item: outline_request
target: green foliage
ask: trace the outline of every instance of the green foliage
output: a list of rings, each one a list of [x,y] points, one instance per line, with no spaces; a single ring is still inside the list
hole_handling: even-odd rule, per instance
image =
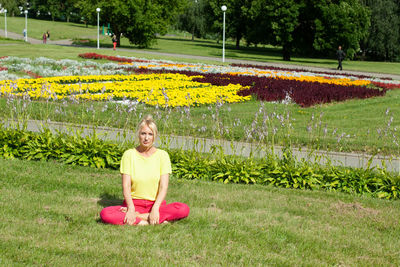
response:
[[[21,0],[2,0],[0,3],[2,8],[7,9],[7,16],[19,16],[20,14],[19,6],[26,6],[23,4],[26,4],[25,1]]]
[[[194,40],[194,37],[201,38],[205,38],[208,30],[209,33],[211,31],[207,27],[206,22],[207,14],[206,16],[207,0],[194,0],[192,1],[188,1],[182,13],[177,17],[177,21],[176,26],[179,30],[186,31],[192,34],[192,40]]]
[[[383,169],[359,169],[313,165],[307,162],[299,162],[294,159],[289,151],[285,151],[281,160],[272,155],[264,159],[242,158],[235,156],[226,156],[221,153],[201,154],[195,151],[169,150],[174,174],[183,179],[217,181],[222,183],[261,184],[285,188],[302,189],[322,189],[332,191],[337,191],[354,194],[367,194],[375,197],[389,199],[400,199],[400,180],[399,176],[388,172]],[[103,141],[94,133],[90,136],[81,137],[81,133],[77,132],[73,135],[59,132],[55,134],[48,130],[43,130],[40,134],[17,129],[0,129],[0,156],[6,158],[20,158],[28,160],[56,160],[68,164],[101,168],[118,169],[122,153],[128,147]]]
[[[349,0],[336,2],[328,1],[295,1],[291,0],[269,1],[258,0],[253,1],[249,11],[250,19],[246,33],[247,41],[251,43],[264,43],[282,46],[283,60],[290,60],[291,54],[295,52],[302,54],[311,54],[330,55],[340,45],[345,46],[347,54],[351,57],[359,50],[359,43],[366,36],[369,24],[369,15],[366,8],[361,5],[357,0]]]
[[[392,0],[376,0],[374,1],[365,1],[365,5],[371,10],[371,25],[369,29],[368,37],[364,39],[362,46],[363,55],[367,56],[373,59],[377,60],[400,61],[400,6],[398,1]]]
[[[84,12],[88,17],[93,15],[94,11],[98,6],[101,10],[100,15],[102,23],[110,23],[112,31],[117,37],[117,43],[119,47],[121,34],[129,39],[130,43],[143,47],[148,47],[154,43],[156,39],[156,34],[165,34],[172,20],[175,16],[177,12],[182,7],[182,0],[173,0],[169,1],[161,0],[150,1],[142,0],[137,0],[121,1],[123,0],[109,1],[105,0],[101,1],[95,1],[84,1]]]
[[[319,53],[328,55],[340,45],[345,48],[347,57],[352,58],[360,48],[360,42],[367,36],[369,24],[369,13],[367,9],[360,4],[358,0],[348,0],[346,1],[342,1],[337,4],[333,3],[327,3],[320,8],[321,17],[315,17],[315,35],[313,45],[314,49]]]
[[[79,133],[72,135],[64,133],[53,134],[50,130],[44,130],[39,133],[30,132],[19,129],[4,129],[0,131],[0,155],[5,158],[20,158],[30,160],[57,160],[68,164],[95,167],[98,168],[105,168],[118,169],[123,149],[120,145],[111,143],[105,142],[98,138],[95,133],[91,136],[81,137]]]

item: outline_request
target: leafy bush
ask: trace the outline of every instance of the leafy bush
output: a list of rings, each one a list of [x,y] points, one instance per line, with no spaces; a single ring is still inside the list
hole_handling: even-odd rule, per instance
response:
[[[367,194],[375,197],[389,199],[400,199],[400,177],[396,174],[390,173],[383,169],[360,169],[318,165],[296,161],[288,149],[280,159],[272,155],[262,159],[227,156],[220,153],[201,154],[194,151],[188,151],[168,149],[173,167],[174,174],[183,179],[198,179],[228,183],[262,184],[285,188],[304,189],[319,189],[357,194]],[[90,136],[82,137],[80,132],[71,135],[59,132],[54,134],[49,130],[44,130],[39,133],[30,132],[19,129],[4,129],[0,130],[0,156],[6,158],[19,158],[29,160],[57,160],[64,163],[99,168],[107,168],[118,169],[123,152],[133,144],[124,145],[103,141],[94,133]]]
[[[2,129],[0,132],[0,156],[7,158],[19,158],[29,160],[50,160],[54,159],[69,164],[102,168],[107,168],[118,169],[121,156],[124,150],[120,145],[103,141],[94,134],[92,136],[80,137],[80,134],[70,135],[61,132],[54,134],[49,130],[44,130],[39,133],[30,132],[19,129]]]

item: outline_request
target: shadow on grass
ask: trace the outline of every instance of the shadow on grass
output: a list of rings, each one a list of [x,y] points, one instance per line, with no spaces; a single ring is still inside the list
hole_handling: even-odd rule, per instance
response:
[[[88,29],[91,27],[88,27],[84,24],[71,24],[68,26],[80,28],[84,28]]]
[[[103,207],[114,206],[118,205],[122,205],[123,201],[124,200],[114,195],[111,195],[107,193],[104,193],[100,195],[100,199],[97,203]]]

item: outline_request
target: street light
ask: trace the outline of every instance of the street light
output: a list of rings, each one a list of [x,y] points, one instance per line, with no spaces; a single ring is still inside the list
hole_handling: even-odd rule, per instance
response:
[[[5,18],[5,36],[7,39],[7,9],[4,10]]]
[[[99,13],[101,9],[100,8],[96,8],[97,16],[97,49],[99,49]]]
[[[28,33],[27,18],[28,10],[26,10],[24,11],[25,15],[25,41],[28,42]]]
[[[223,45],[222,58],[222,62],[225,62],[225,13],[227,9],[226,5],[223,5],[221,8],[221,9],[223,12]]]

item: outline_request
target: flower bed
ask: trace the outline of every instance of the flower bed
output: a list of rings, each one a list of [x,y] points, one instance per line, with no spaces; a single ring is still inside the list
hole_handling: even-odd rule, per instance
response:
[[[259,100],[266,101],[281,101],[289,99],[303,107],[308,107],[317,104],[328,103],[336,101],[342,101],[355,98],[362,99],[377,96],[383,96],[387,90],[370,89],[362,86],[323,83],[308,81],[301,81],[293,79],[276,79],[272,78],[236,75],[220,75],[208,74],[201,78],[197,78],[194,80],[210,83],[214,85],[224,85],[232,83],[244,86],[248,86],[249,88],[241,90],[238,94],[242,96],[256,95]]]
[[[197,105],[214,103],[222,100],[230,103],[248,100],[251,95],[255,95],[260,101],[279,101],[292,102],[304,107],[320,104],[357,98],[361,99],[385,95],[386,90],[400,87],[400,82],[391,80],[375,78],[361,75],[351,75],[323,72],[312,72],[304,70],[248,65],[223,66],[199,64],[179,63],[168,61],[148,60],[126,57],[101,55],[94,53],[85,53],[78,56],[90,59],[103,59],[119,63],[99,63],[92,61],[79,62],[71,60],[58,61],[45,58],[39,58],[34,60],[9,57],[0,59],[4,69],[0,78],[5,76],[4,71],[22,71],[33,77],[61,76],[60,79],[21,81],[12,90],[3,83],[2,92],[20,95],[26,92],[34,99],[43,97],[64,98],[71,95],[77,98],[93,100],[100,100],[126,98],[136,100],[150,105],[171,106]],[[147,86],[141,85],[151,74],[158,75],[173,74],[168,79],[168,84],[164,86],[159,81],[147,82]],[[135,77],[144,75],[141,83],[127,79],[115,78],[120,75],[129,75],[133,73]],[[180,84],[182,75],[187,77],[184,85]],[[34,88],[28,89],[27,84],[36,84]],[[158,84],[165,87],[163,92]],[[121,82],[106,83],[110,81],[119,81]],[[81,82],[86,85],[73,84]],[[76,74],[83,75],[77,78]],[[49,86],[43,86],[46,82]],[[70,79],[69,75],[75,77]],[[109,77],[115,75],[114,79]]]
[[[219,86],[193,81],[197,76],[190,77],[180,74],[143,74],[139,75],[114,75],[92,76],[70,76],[34,79],[19,79],[16,83],[11,81],[0,81],[0,94],[10,94],[21,97],[28,95],[32,99],[60,99],[72,97],[76,99],[81,99],[99,101],[114,99],[128,99],[154,106],[169,106],[173,107],[182,106],[196,106],[204,104],[213,104],[219,101],[230,103],[240,102],[249,100],[251,96],[240,96],[236,93],[243,88],[240,84],[230,84],[226,86]]]

